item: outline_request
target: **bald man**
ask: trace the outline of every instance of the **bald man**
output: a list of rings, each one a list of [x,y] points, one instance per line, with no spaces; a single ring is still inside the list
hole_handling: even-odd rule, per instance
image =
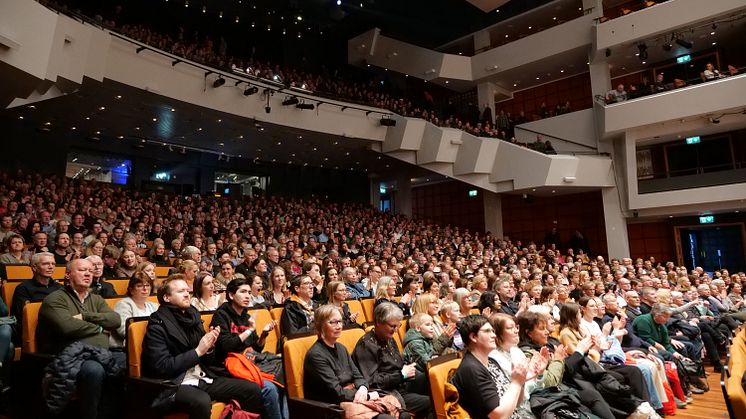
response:
[[[109,336],[103,332],[117,329],[121,323],[120,315],[110,308],[101,296],[91,293],[90,288],[92,282],[94,266],[89,260],[77,259],[68,263],[65,274],[67,285],[63,288],[53,292],[45,298],[40,309],[37,336],[40,352],[55,355],[61,353],[73,343],[80,342],[90,346],[105,349],[109,349]],[[108,361],[104,366],[95,356],[83,361],[76,379],[77,394],[80,400],[80,418],[99,418],[99,404],[108,372],[115,366],[124,367],[125,362],[123,352],[106,352]],[[54,411],[53,402],[49,401],[49,409]],[[74,359],[79,354],[67,354]]]

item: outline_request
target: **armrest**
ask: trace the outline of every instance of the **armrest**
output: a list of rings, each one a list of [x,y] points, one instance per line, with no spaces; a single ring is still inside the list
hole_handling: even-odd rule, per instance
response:
[[[316,401],[308,399],[302,399],[294,397],[288,397],[288,405],[291,417],[299,417],[301,416],[319,418],[344,418],[344,410],[339,405]]]

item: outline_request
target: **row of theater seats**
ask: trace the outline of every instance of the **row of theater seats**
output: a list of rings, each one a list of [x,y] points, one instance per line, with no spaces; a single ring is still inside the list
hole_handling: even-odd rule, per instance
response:
[[[736,332],[729,349],[727,362],[721,373],[721,387],[728,411],[731,419],[746,419],[746,392],[742,383],[744,372],[746,369],[746,326],[741,326]]]
[[[9,265],[3,265],[4,276],[2,277],[9,281],[18,281],[33,278],[33,271],[29,265]],[[155,273],[157,278],[164,278],[168,276],[171,267],[167,266],[155,266]],[[64,279],[66,265],[57,265],[53,274],[53,279],[60,280]]]
[[[288,339],[283,346],[283,357],[285,372],[286,387],[290,412],[292,417],[344,417],[344,411],[337,405],[304,399],[303,370],[305,356],[317,339],[315,334]],[[456,369],[460,362],[461,352],[434,359],[428,366],[434,408],[438,418],[445,418],[445,384],[450,373]],[[147,316],[129,319],[127,329],[127,361],[129,376],[131,380],[152,385],[152,380],[144,379],[141,374],[142,343],[147,330]],[[357,328],[343,330],[339,340],[351,354],[359,339],[364,335],[365,330]],[[270,320],[269,310],[251,310],[251,315],[256,317],[257,329]],[[225,406],[223,403],[213,402],[212,419],[218,419]],[[206,331],[212,319],[212,312],[202,312],[202,318]],[[265,346],[266,350],[274,352],[274,343],[268,338]],[[166,417],[175,419],[187,416],[174,414]],[[403,322],[400,331],[405,332],[407,322]]]

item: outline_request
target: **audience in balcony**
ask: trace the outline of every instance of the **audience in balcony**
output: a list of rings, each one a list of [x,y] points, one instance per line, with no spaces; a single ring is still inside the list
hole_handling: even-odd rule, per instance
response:
[[[619,83],[616,88],[609,91],[606,96],[606,100],[608,104],[617,103],[625,101],[628,99],[628,94],[625,88],[624,84]]]
[[[702,74],[703,81],[710,81],[725,77],[718,69],[716,69],[712,63],[707,63],[704,70]]]

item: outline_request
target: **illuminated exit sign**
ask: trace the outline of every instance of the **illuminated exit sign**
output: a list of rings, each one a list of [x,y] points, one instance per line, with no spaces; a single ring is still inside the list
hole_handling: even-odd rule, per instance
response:
[[[686,63],[691,61],[691,55],[687,54],[679,57],[677,57],[677,63],[680,64]]]
[[[710,215],[706,216],[700,216],[699,219],[699,223],[702,224],[710,224],[714,223],[714,216]]]
[[[686,138],[686,143],[687,145],[698,144],[700,143],[700,137],[698,136],[694,136],[696,137],[690,137]]]

